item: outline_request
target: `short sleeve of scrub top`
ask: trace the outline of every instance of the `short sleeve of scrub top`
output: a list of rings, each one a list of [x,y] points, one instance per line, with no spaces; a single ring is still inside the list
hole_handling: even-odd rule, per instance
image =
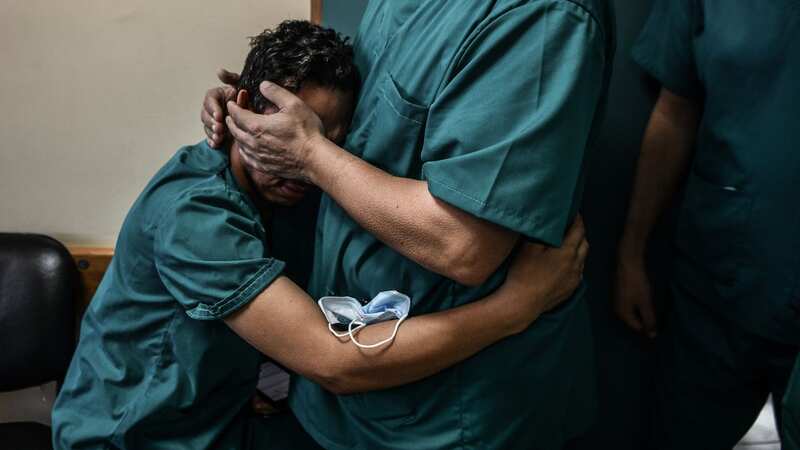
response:
[[[702,87],[699,80],[693,48],[694,37],[697,24],[695,13],[696,3],[691,0],[656,0],[647,21],[632,50],[633,59],[640,65],[666,89],[682,97],[695,98],[701,95]]]
[[[250,301],[280,275],[285,263],[267,256],[264,240],[265,233],[253,206],[238,192],[228,191],[223,193],[200,190],[194,190],[181,196],[160,221],[154,239],[156,268],[165,287],[185,309],[189,317],[200,320],[222,319]]]
[[[551,245],[560,245],[578,200],[585,149],[603,87],[605,50],[602,31],[586,10],[573,3],[552,3],[543,19],[535,2],[515,8],[484,25],[456,58],[456,68],[431,106],[424,138],[422,171],[432,195],[478,217]]]

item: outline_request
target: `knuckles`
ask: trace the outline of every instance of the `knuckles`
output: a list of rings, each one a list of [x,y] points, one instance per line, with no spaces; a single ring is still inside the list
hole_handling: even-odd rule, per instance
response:
[[[250,133],[255,137],[263,137],[265,130],[263,124],[256,121],[252,121],[245,124]]]

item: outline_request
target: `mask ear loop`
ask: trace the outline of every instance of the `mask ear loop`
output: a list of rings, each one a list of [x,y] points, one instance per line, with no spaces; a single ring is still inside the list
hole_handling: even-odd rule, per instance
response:
[[[348,333],[352,342],[358,347],[364,349],[370,349],[379,347],[391,342],[395,339],[397,333],[400,325],[407,317],[403,317],[396,322],[394,329],[391,336],[379,342],[372,344],[362,344],[358,342],[353,333],[366,325],[362,322],[356,321],[352,321],[348,327]],[[352,327],[353,323],[358,322],[358,327],[354,329]]]
[[[353,332],[357,331],[365,326],[362,322],[352,321],[348,327],[348,331],[339,333],[335,331],[330,323],[328,323],[328,329],[335,337],[339,338],[348,337],[349,335],[352,340],[352,333]],[[358,322],[360,324],[355,328],[353,328],[351,333],[350,328],[354,322]]]

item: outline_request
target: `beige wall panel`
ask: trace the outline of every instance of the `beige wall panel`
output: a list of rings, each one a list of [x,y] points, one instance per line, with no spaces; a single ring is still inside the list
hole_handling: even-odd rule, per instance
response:
[[[214,72],[220,66],[240,70],[247,49],[248,37],[287,18],[309,18],[311,2],[304,0],[125,0],[0,0],[0,118],[0,231],[44,232],[70,244],[112,246],[124,215],[150,177],[179,146],[199,141],[203,136],[198,117],[203,92],[215,83]]]

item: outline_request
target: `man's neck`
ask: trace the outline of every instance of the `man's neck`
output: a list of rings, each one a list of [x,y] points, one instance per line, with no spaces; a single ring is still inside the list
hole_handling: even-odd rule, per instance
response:
[[[228,147],[229,159],[232,173],[236,181],[240,187],[256,206],[264,220],[267,220],[271,215],[272,208],[270,203],[265,200],[259,193],[255,185],[249,175],[239,152],[239,144],[235,141]]]

